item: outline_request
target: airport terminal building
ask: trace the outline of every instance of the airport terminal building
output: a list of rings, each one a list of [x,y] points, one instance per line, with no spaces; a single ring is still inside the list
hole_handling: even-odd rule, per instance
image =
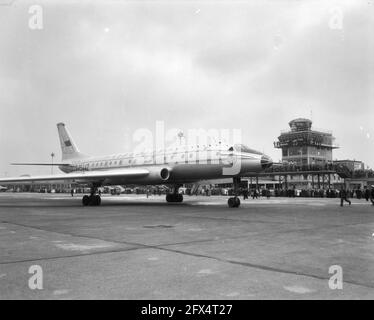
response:
[[[333,150],[339,148],[331,131],[312,128],[312,120],[304,118],[298,118],[289,122],[290,130],[283,130],[278,138],[274,143],[274,147],[280,149],[282,157],[281,164],[277,166],[275,165],[264,173],[253,177],[249,177],[245,179],[250,189],[278,189],[287,190],[291,189],[302,190],[339,190],[344,184],[351,189],[363,189],[366,185],[370,184],[367,174],[361,178],[355,179],[356,173],[365,172],[365,166],[362,161],[352,160],[333,160]]]

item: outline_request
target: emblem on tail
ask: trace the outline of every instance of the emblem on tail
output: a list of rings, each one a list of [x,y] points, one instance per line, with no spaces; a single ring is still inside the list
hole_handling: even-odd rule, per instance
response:
[[[57,126],[60,142],[62,154],[62,160],[67,160],[86,157],[86,155],[82,154],[72,139],[70,134],[66,128],[64,123],[58,123]]]

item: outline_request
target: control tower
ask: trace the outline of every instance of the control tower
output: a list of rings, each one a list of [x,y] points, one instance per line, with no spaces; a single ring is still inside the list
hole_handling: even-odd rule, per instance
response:
[[[274,142],[274,147],[282,149],[282,162],[300,166],[307,165],[321,165],[332,162],[332,150],[338,147],[334,143],[335,138],[333,137],[332,132],[317,130],[312,130],[312,121],[308,119],[300,118],[289,121],[290,131],[282,131],[280,136],[278,137],[278,141]]]

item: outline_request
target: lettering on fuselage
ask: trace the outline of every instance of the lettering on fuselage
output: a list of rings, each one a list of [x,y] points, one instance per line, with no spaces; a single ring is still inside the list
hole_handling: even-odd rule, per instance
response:
[[[81,164],[74,164],[71,166],[70,167],[72,172],[77,171],[89,171],[89,164],[87,163],[83,163]]]

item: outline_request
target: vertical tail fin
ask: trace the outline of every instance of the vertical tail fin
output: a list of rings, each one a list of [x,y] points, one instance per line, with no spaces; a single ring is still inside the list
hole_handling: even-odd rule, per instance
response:
[[[60,142],[62,153],[62,160],[65,160],[77,158],[81,158],[86,157],[84,154],[80,153],[77,147],[66,128],[64,123],[58,123],[57,126]]]

